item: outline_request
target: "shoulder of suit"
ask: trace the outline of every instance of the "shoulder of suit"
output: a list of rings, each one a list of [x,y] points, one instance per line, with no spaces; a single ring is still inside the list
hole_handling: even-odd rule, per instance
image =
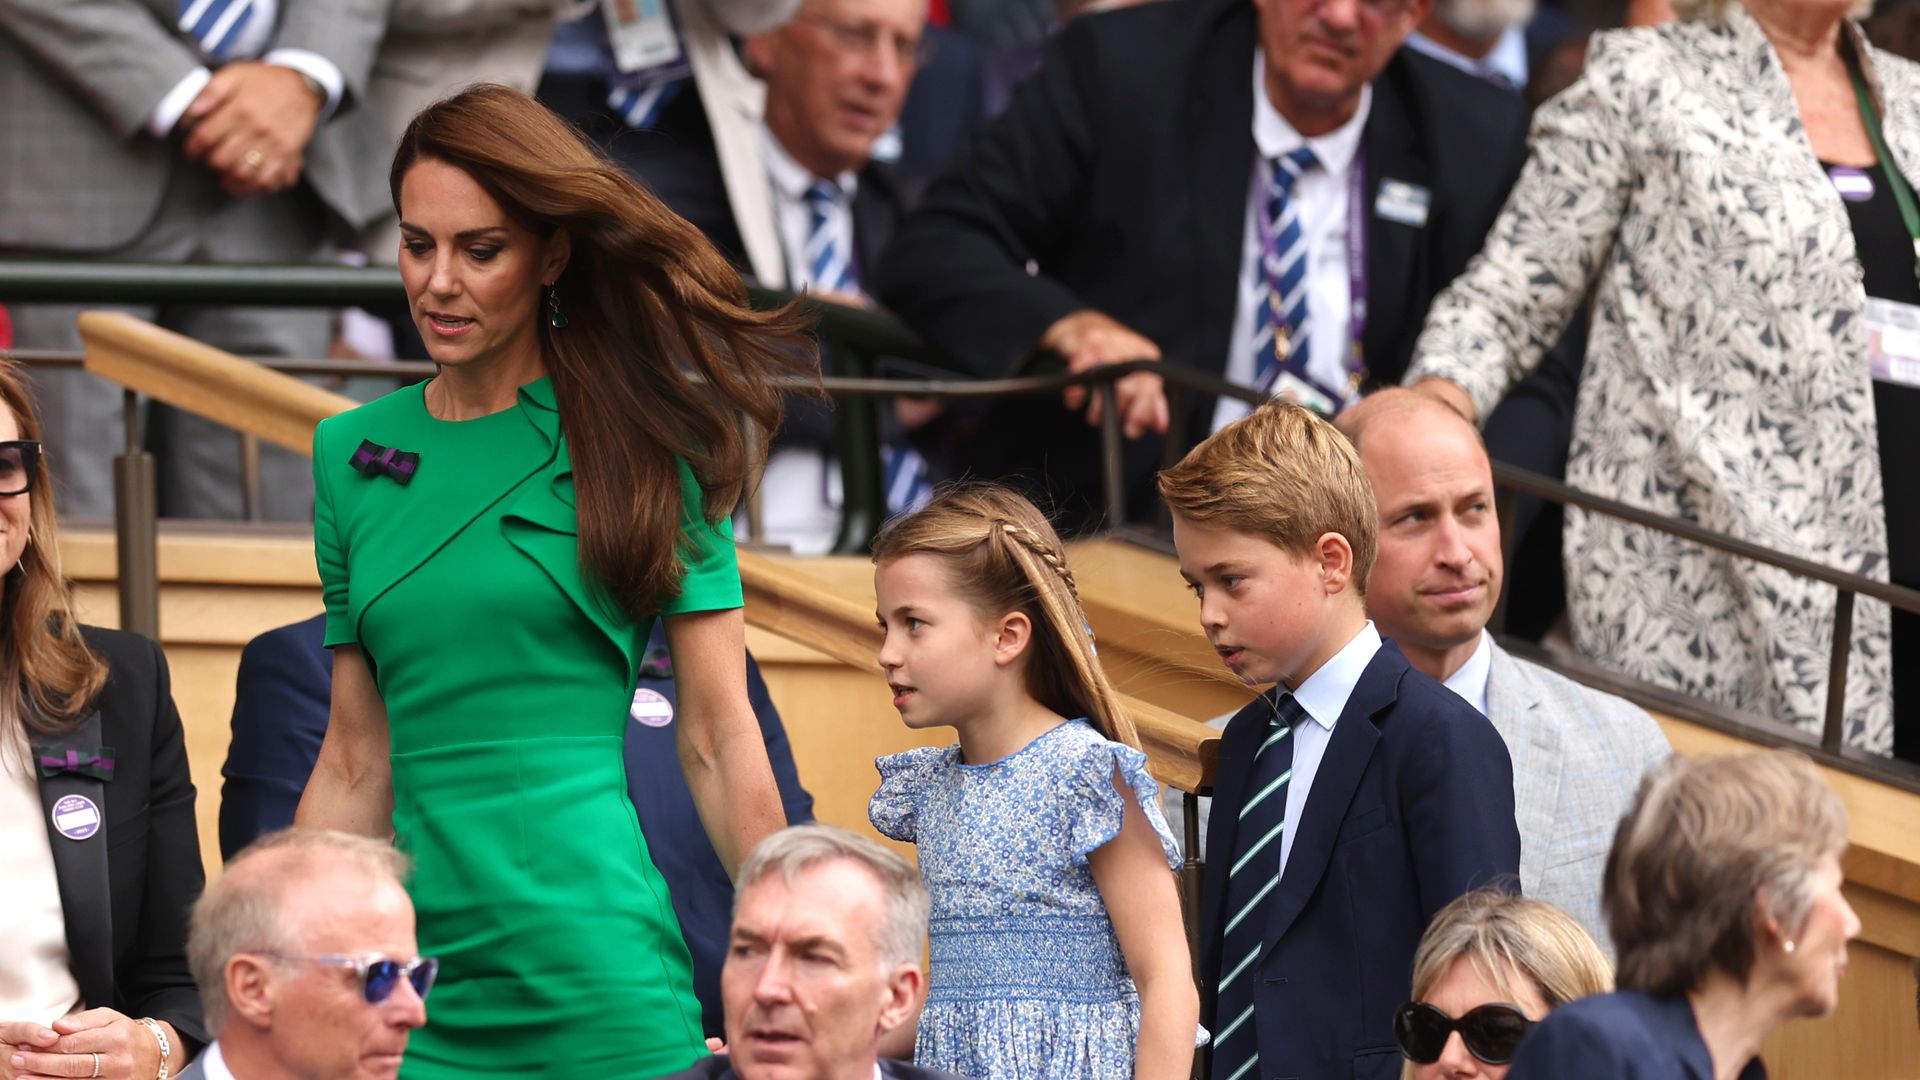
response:
[[[152,639],[137,633],[82,624],[80,628],[83,639],[92,651],[108,664],[110,671],[118,674],[153,670],[160,649]]]
[[[1409,47],[1401,47],[1376,82],[1376,92],[1394,92],[1402,83],[1414,101],[1433,117],[1443,118],[1450,128],[1459,124],[1466,130],[1478,128],[1503,134],[1517,125],[1523,132],[1528,120],[1528,108],[1522,96]]]
[[[1655,736],[1660,747],[1666,745],[1665,737],[1658,724],[1645,710],[1624,698],[1591,687],[1543,666],[1499,650],[1495,655],[1507,661],[1505,665],[1495,664],[1490,678],[1515,678],[1527,680],[1537,696],[1547,705],[1574,703],[1590,717],[1635,743]]]

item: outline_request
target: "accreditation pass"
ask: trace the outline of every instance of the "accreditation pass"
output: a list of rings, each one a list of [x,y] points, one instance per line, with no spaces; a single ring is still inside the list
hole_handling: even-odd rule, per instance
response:
[[[610,43],[616,64],[621,71],[629,74],[670,65],[681,61],[681,47],[666,0],[602,0],[602,9],[608,25]]]
[[[1920,387],[1920,306],[1868,296],[1865,307],[1868,359],[1874,380],[1912,387]]]

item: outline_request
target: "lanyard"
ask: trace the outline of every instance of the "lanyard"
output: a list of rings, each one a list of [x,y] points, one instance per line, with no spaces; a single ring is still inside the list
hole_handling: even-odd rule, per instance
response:
[[[1346,245],[1350,301],[1348,325],[1350,346],[1347,360],[1348,386],[1328,395],[1341,404],[1356,396],[1366,373],[1363,355],[1363,337],[1367,320],[1367,298],[1365,210],[1365,154],[1363,148],[1357,151],[1349,166],[1348,185],[1348,222]],[[1278,238],[1273,225],[1262,207],[1255,212],[1258,235],[1265,257],[1258,261],[1259,269],[1269,288],[1276,326],[1280,323],[1279,313],[1284,307],[1279,279],[1268,271],[1279,262]],[[1276,363],[1284,366],[1291,352],[1290,344],[1277,332],[1273,337]],[[1273,183],[1270,166],[1263,163],[1263,175],[1267,183]],[[1306,290],[1311,273],[1303,275],[1300,288]],[[1299,374],[1308,376],[1304,357]]]
[[[1915,196],[1889,150],[1857,56],[1849,49],[1849,73],[1868,134],[1913,245],[1916,277],[1920,279],[1920,209],[1916,209]]]

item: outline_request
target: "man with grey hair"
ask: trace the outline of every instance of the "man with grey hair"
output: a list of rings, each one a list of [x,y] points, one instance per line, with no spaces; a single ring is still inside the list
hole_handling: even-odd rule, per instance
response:
[[[414,909],[401,883],[406,859],[387,844],[338,832],[295,828],[267,835],[238,855],[194,906],[187,958],[204,998],[208,1027],[216,1039],[179,1080],[367,1080],[398,1075],[411,1030],[426,1023],[425,1000],[438,964],[417,954]]]
[[[728,1051],[662,1080],[957,1080],[948,1074],[878,1057],[881,1038],[911,1018],[925,980],[920,965],[931,901],[915,867],[878,843],[837,828],[814,824],[784,829],[759,843],[739,872],[729,954],[722,973]]]

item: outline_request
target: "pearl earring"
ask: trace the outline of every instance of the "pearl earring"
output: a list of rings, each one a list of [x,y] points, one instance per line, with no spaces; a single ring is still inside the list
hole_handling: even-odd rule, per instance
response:
[[[1789,939],[1783,942],[1783,949],[1786,954],[1790,955],[1794,953],[1796,946],[1795,942]]]

